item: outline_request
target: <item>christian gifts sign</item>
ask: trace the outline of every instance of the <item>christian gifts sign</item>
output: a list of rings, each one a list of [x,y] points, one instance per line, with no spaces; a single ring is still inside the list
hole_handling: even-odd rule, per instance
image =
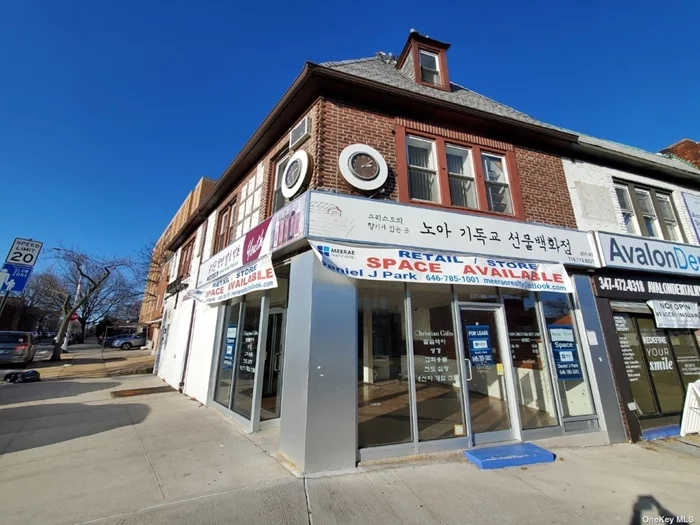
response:
[[[270,256],[228,274],[223,277],[196,289],[188,291],[188,295],[205,304],[211,304],[220,302],[258,290],[264,290],[277,287],[276,278]]]
[[[570,279],[563,265],[446,254],[385,247],[370,247],[311,240],[309,242],[325,268],[352,278],[388,281],[393,280],[411,282],[438,283],[508,287],[529,290],[569,293],[573,291]]]
[[[696,329],[700,328],[700,316],[697,303],[656,300],[651,300],[647,302],[654,313],[656,324],[658,328],[683,328]]]

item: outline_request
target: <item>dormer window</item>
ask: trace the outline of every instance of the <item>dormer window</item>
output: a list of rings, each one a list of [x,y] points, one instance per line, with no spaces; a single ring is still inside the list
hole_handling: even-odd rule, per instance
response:
[[[440,78],[439,63],[439,59],[437,54],[420,49],[419,53],[420,73],[422,82],[425,82],[436,85],[441,85],[442,83]]]
[[[432,88],[447,91],[451,91],[446,53],[450,45],[419,34],[413,30],[397,60],[395,67],[404,75],[418,84]]]

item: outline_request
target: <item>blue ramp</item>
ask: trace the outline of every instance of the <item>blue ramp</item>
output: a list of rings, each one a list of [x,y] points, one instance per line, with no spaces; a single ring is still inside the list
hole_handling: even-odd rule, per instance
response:
[[[464,455],[467,460],[481,469],[495,469],[528,465],[539,463],[553,462],[555,459],[555,455],[549,451],[531,443],[519,443],[515,444],[504,445],[474,449],[464,451]]]
[[[680,425],[671,425],[667,426],[656,428],[646,430],[642,432],[642,436],[644,440],[649,441],[667,438],[672,437],[676,437],[680,436]]]

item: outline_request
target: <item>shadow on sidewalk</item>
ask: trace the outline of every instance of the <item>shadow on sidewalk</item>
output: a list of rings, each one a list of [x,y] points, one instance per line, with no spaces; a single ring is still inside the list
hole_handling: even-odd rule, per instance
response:
[[[121,404],[91,405],[80,403],[58,403],[0,409],[0,435],[11,433],[2,430],[10,425],[16,426],[15,435],[0,452],[0,455],[48,446],[140,423],[145,420],[151,410],[146,404]]]
[[[652,523],[649,519],[649,512],[656,511],[659,517],[653,516],[654,519],[661,518],[661,523],[675,523],[676,518],[678,515],[663,507],[659,501],[654,497],[650,495],[639,496],[633,507],[633,515],[629,525],[641,525],[644,523]]]
[[[120,383],[111,381],[99,382],[80,382],[68,380],[62,380],[58,381],[50,381],[34,383],[5,385],[0,388],[0,406],[16,403],[21,403],[51,399],[58,399],[66,397],[70,397],[97,391],[111,389],[118,387]],[[0,409],[0,420],[6,419],[4,409]]]

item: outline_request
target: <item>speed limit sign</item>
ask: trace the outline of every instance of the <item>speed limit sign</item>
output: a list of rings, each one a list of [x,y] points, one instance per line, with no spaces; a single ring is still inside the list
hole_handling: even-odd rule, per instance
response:
[[[28,266],[33,267],[36,262],[42,247],[43,243],[29,239],[16,238],[14,241],[6,260],[6,262],[11,264]]]

